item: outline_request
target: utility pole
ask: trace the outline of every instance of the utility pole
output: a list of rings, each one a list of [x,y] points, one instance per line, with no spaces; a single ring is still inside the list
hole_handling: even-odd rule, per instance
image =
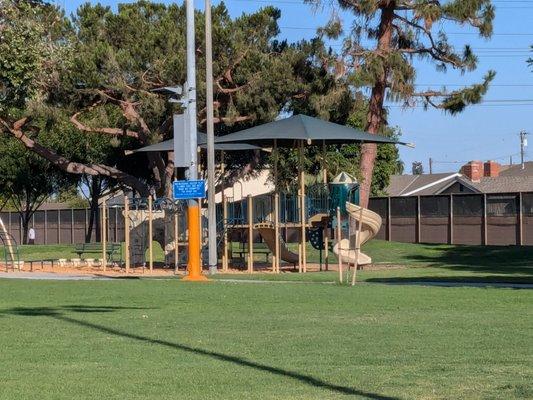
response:
[[[213,76],[212,41],[212,25],[211,4],[211,0],[205,0],[205,29],[206,51],[206,94],[207,128],[207,149],[208,193],[208,246],[209,254],[208,261],[210,274],[215,274],[217,271],[217,264],[218,260],[217,253],[216,222],[215,185],[215,163],[214,140],[214,119],[213,96]]]
[[[521,157],[521,168],[522,170],[525,169],[524,154],[525,156],[525,147],[527,147],[527,138],[526,136],[528,133],[524,131],[521,131],[520,134],[520,139],[521,151],[520,149]]]
[[[429,161],[429,173],[432,174],[433,174],[433,160],[430,156]]]

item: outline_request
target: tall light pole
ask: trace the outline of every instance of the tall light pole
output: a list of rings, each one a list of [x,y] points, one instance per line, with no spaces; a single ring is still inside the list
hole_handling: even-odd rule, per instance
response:
[[[194,0],[186,0],[186,17],[187,33],[186,37],[187,53],[187,75],[186,96],[188,103],[186,107],[187,122],[186,122],[190,137],[191,164],[187,172],[187,180],[198,180],[197,151],[197,126],[196,83],[195,40]]]
[[[187,74],[186,97],[187,101],[186,116],[186,127],[189,134],[190,141],[191,161],[190,165],[187,171],[187,180],[198,180],[197,152],[197,123],[196,100],[196,73],[195,50],[195,27],[194,0],[186,0],[187,46]],[[187,216],[187,221],[189,234],[188,257],[188,275],[183,279],[195,281],[207,279],[202,275],[201,260],[201,223],[200,206],[198,201],[193,199],[188,201]]]
[[[211,0],[205,0],[205,29],[206,51],[206,100],[207,122],[207,155],[208,187],[208,227],[209,273],[213,274],[217,272],[217,264],[218,260],[217,253],[216,222],[215,183],[215,164],[214,141],[214,123],[213,94],[213,70],[212,47],[212,25],[211,4]]]

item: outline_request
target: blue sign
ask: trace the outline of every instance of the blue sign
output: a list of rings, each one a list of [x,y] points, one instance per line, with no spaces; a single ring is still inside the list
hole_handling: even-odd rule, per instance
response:
[[[205,180],[192,180],[188,181],[173,181],[173,200],[187,200],[192,199],[205,198],[206,191],[205,184]]]

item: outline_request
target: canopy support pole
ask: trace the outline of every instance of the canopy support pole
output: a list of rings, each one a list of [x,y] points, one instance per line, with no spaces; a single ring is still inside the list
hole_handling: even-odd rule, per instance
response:
[[[253,199],[251,195],[248,195],[247,199],[248,229],[248,273],[253,273],[254,262],[253,245]]]
[[[223,234],[222,262],[222,268],[224,272],[228,271],[228,266],[229,261],[228,256],[228,210],[227,199],[225,193],[224,181],[225,165],[225,155],[224,151],[221,151],[221,186],[221,191],[223,210],[222,224]]]
[[[329,269],[329,239],[328,222],[326,222],[323,228],[324,249],[325,255],[325,268],[327,272]],[[326,160],[327,152],[325,140],[322,140],[322,161],[323,183],[326,189],[328,181],[327,176],[327,164]],[[329,203],[327,206],[329,210]]]
[[[102,257],[102,261],[103,271],[106,272],[107,260],[107,207],[105,198],[104,197],[102,204]]]
[[[275,247],[273,257],[273,271],[276,273],[280,273],[280,260],[279,256],[280,250],[279,212],[279,204],[278,181],[278,159],[279,155],[278,152],[277,139],[274,139],[273,157],[274,159],[274,184],[275,188],[274,193],[274,217],[275,241]]]
[[[342,255],[341,242],[342,238],[341,225],[341,216],[340,207],[337,207],[336,211],[337,223],[337,227],[336,231],[338,251],[337,253],[338,261],[339,282],[343,284],[343,274]]]
[[[178,274],[179,264],[179,215],[177,211],[174,215],[174,274]]]
[[[130,269],[130,227],[129,204],[129,198],[125,192],[124,203],[124,211],[125,225],[124,223],[125,229],[125,266],[126,274],[128,274]]]
[[[148,235],[149,257],[149,270],[152,275],[153,271],[153,200],[152,195],[149,195],[148,200]]]
[[[307,272],[306,257],[306,229],[305,190],[305,180],[304,157],[304,148],[303,141],[299,141],[299,167],[300,171],[299,175],[300,185],[300,198],[301,218],[300,216],[301,224],[301,262],[299,270],[300,273],[304,273]]]

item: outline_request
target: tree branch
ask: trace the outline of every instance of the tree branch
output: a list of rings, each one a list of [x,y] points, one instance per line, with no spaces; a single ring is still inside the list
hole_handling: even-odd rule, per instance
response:
[[[103,128],[95,128],[89,127],[78,120],[78,118],[82,111],[80,111],[71,116],[70,121],[75,125],[77,129],[87,132],[99,133],[117,136],[126,136],[134,138],[139,139],[139,134],[138,132],[126,129],[114,128],[105,127]]]
[[[52,150],[47,148],[30,138],[22,131],[22,127],[28,122],[28,118],[21,119],[15,122],[12,127],[5,121],[0,118],[0,122],[5,128],[9,132],[25,146],[29,150],[48,160],[50,162],[63,171],[74,174],[85,174],[95,176],[102,175],[116,180],[137,191],[142,195],[149,195],[147,186],[137,178],[115,168],[101,164],[84,164],[71,161]]]

